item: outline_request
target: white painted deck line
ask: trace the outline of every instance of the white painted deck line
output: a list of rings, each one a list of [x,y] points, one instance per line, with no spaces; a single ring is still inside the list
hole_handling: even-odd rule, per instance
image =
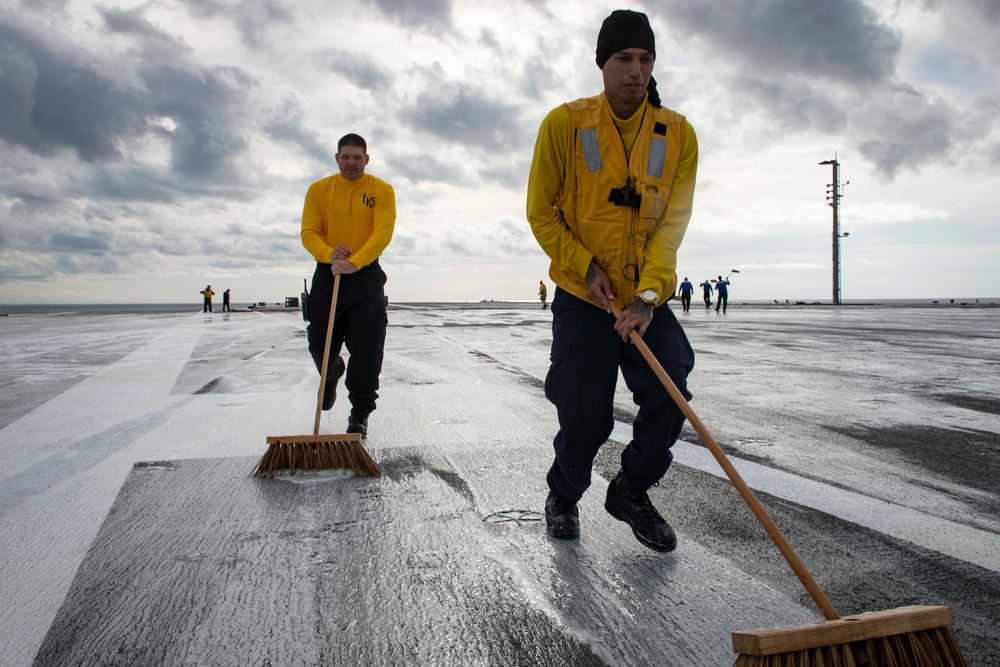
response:
[[[872,530],[996,572],[1000,572],[1000,538],[988,532],[954,522],[906,507],[767,467],[747,460],[729,457],[741,476],[752,489],[829,514]],[[725,474],[709,450],[679,439],[673,448],[675,462],[724,478]],[[627,444],[631,439],[631,425],[616,421],[611,438]]]

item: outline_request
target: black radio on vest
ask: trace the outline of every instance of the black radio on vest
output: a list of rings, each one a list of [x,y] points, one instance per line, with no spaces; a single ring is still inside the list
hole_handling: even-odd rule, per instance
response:
[[[630,182],[627,182],[623,187],[611,190],[609,196],[608,201],[612,202],[615,206],[626,206],[634,208],[639,208],[641,199],[641,194],[631,188]]]

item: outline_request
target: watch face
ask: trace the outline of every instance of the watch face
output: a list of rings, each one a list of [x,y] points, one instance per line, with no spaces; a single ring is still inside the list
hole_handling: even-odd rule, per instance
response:
[[[650,289],[648,289],[642,292],[642,297],[646,302],[651,302],[657,299],[657,295],[656,292]]]

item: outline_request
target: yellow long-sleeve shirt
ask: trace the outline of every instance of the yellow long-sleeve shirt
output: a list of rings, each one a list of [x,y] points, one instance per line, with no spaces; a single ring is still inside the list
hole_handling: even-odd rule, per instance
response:
[[[353,182],[338,173],[314,183],[308,188],[302,216],[301,238],[304,246],[319,263],[330,263],[333,251],[340,244],[352,250],[349,260],[358,270],[372,263],[379,257],[391,241],[396,217],[395,196],[391,185],[367,173]]]
[[[575,133],[585,128],[574,128],[567,104],[552,110],[542,122],[537,137],[527,191],[527,217],[537,240],[552,261],[550,276],[561,287],[582,298],[586,298],[583,281],[591,261],[597,257],[600,264],[604,248],[618,246],[621,242],[616,230],[592,225],[574,228],[569,220],[589,216],[593,212],[575,210],[581,198],[575,189],[573,161],[580,162],[584,158],[576,153],[583,150]],[[698,160],[698,146],[694,130],[686,120],[680,118],[680,148],[664,211],[645,238],[639,251],[643,256],[637,280],[625,281],[617,271],[608,273],[622,306],[630,303],[634,292],[651,289],[661,296],[661,302],[673,293],[676,280],[676,255],[691,215]],[[626,160],[632,167],[608,178],[615,179],[613,187],[623,186],[628,178],[634,187],[643,180],[642,168],[647,166],[631,156],[638,136],[651,137],[655,131],[644,103],[630,119],[619,119],[613,113],[602,95],[597,100],[620,134]],[[601,146],[605,163],[620,146]]]

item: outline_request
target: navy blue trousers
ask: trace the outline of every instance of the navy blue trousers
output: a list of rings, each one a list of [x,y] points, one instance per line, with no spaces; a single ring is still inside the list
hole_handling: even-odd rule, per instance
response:
[[[551,307],[553,315],[551,363],[545,382],[546,397],[556,406],[560,429],[553,441],[555,457],[547,476],[548,487],[557,495],[570,502],[578,501],[591,483],[593,462],[600,448],[608,439],[614,427],[614,397],[620,371],[639,409],[633,423],[633,438],[621,455],[622,466],[628,476],[639,488],[647,489],[659,481],[667,471],[672,461],[671,447],[679,437],[685,418],[634,344],[623,341],[614,328],[614,316],[557,288]],[[681,326],[666,304],[657,308],[643,339],[685,397],[691,399],[686,380],[694,364],[694,353]]]
[[[384,353],[384,344],[387,326],[386,300],[384,293],[385,275],[377,261],[351,274],[342,274],[332,336],[327,379],[339,379],[346,372],[345,384],[354,413],[364,416],[375,410]],[[329,264],[318,263],[313,277],[308,309],[309,324],[307,330],[309,350],[318,371],[321,372],[334,279]],[[340,354],[345,344],[350,356],[346,366]]]

